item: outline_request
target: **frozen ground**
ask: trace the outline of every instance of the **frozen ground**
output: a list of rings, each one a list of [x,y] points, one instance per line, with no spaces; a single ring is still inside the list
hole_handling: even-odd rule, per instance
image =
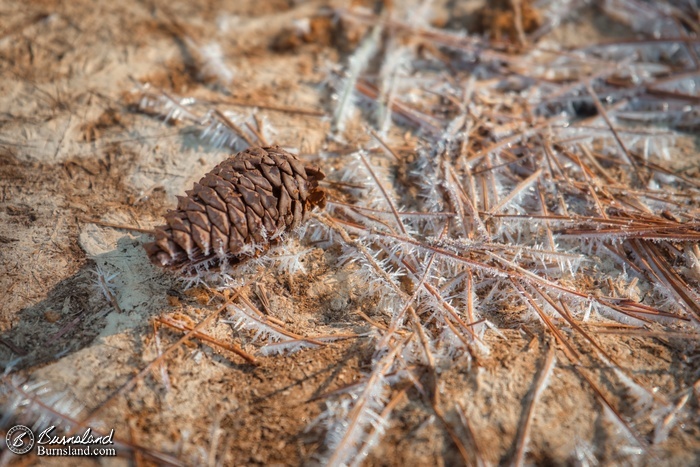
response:
[[[553,465],[697,465],[700,460],[700,386],[699,321],[700,159],[697,152],[700,21],[690,2],[597,1],[583,6],[565,2],[528,2],[518,11],[508,1],[485,11],[481,2],[174,2],[0,2],[0,362],[5,372],[2,382],[3,431],[17,423],[114,430],[122,457],[81,463],[263,464],[468,465],[520,464]],[[332,204],[267,261],[246,265],[228,286],[191,287],[150,264],[141,246],[179,195],[231,152],[259,139],[252,127],[267,141],[292,150],[326,170]],[[1,452],[0,463],[46,463],[46,459]],[[236,122],[243,138],[212,111]]]

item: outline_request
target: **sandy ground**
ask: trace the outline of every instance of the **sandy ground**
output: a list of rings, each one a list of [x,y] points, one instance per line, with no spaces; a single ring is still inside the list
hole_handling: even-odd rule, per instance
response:
[[[297,465],[318,463],[328,451],[323,424],[316,422],[332,392],[358,381],[368,370],[374,349],[369,337],[357,337],[289,354],[256,356],[256,366],[217,344],[194,338],[178,347],[137,379],[133,377],[184,334],[153,321],[161,315],[196,324],[218,309],[229,293],[191,287],[150,265],[142,247],[149,234],[110,227],[106,223],[151,230],[179,195],[227,154],[201,144],[182,124],[172,125],[134,109],[134,98],[145,84],[169,94],[198,98],[202,109],[226,109],[260,117],[271,130],[270,140],[296,151],[313,162],[328,143],[332,105],[324,85],[331,64],[341,63],[356,44],[337,44],[332,33],[351,42],[352,34],[323,25],[306,40],[287,34],[294,22],[323,13],[329,2],[279,2],[223,2],[0,2],[0,290],[2,296],[0,362],[9,372],[3,379],[6,416],[19,389],[29,397],[54,397],[42,406],[30,404],[23,416],[65,426],[84,420],[97,430],[114,429],[125,457],[117,459],[80,459],[84,465],[160,462],[236,465]],[[457,407],[463,409],[483,460],[492,465],[510,460],[527,400],[551,344],[514,309],[493,320],[501,330],[483,335],[491,353],[478,363],[458,359],[440,370],[444,418],[437,417],[425,395],[410,386],[396,405],[385,436],[369,454],[363,465],[457,465],[464,462],[452,438],[470,439]],[[533,420],[526,462],[541,465],[653,464],[696,465],[700,458],[700,430],[697,425],[699,364],[698,345],[685,339],[608,335],[600,335],[600,344],[646,387],[670,404],[689,394],[667,439],[648,454],[633,446],[565,360],[556,365]],[[273,265],[249,267],[239,281],[256,283],[240,288],[258,305],[269,300],[269,312],[290,331],[302,335],[350,334],[364,336],[372,329],[358,311],[375,320],[383,319],[372,300],[362,299],[347,267],[338,267],[339,245],[320,248],[311,241],[292,239],[294,249],[307,249],[302,270],[293,273]],[[232,75],[230,85],[213,84],[196,66],[191,47],[219,43]],[[207,334],[222,343],[236,343],[252,353],[259,347],[223,319],[206,326]],[[474,7],[448,3],[435,17],[448,26]],[[4,452],[1,461],[19,465],[52,463],[35,457],[15,458]],[[646,419],[630,419],[637,433],[652,434],[654,426]],[[577,30],[600,35],[600,26],[584,16]],[[635,412],[633,395],[617,393],[627,414]],[[113,299],[103,294],[98,277],[108,278]],[[605,391],[618,391],[614,373]],[[556,32],[565,42],[573,25]],[[194,43],[182,43],[183,31]]]

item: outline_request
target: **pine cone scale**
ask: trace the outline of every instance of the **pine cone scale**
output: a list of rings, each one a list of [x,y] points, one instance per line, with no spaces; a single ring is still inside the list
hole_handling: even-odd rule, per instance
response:
[[[295,200],[299,199],[299,189],[296,185],[295,179],[289,175],[283,172],[281,177],[283,184],[291,198]]]
[[[246,176],[247,177],[242,177],[238,179],[237,184],[249,190],[255,190],[255,186],[251,180]]]
[[[273,220],[269,212],[266,211],[262,220],[263,220],[263,225],[265,228],[267,233],[268,232],[273,234],[275,233],[277,229]]]
[[[308,198],[308,192],[306,188],[306,179],[302,177],[300,173],[296,173],[295,175],[296,183],[296,187],[298,187],[300,199],[305,200]]]
[[[260,243],[264,242],[264,238],[262,230],[262,219],[250,208],[246,210],[246,215],[247,223],[249,231],[249,236],[247,240],[251,240],[256,243]]]
[[[235,229],[242,238],[240,239],[242,240],[248,237],[248,233],[247,222],[245,214],[245,211],[242,211],[233,206],[229,205],[229,211],[228,209],[229,219],[234,228],[230,230],[232,233]]]
[[[173,231],[173,239],[178,246],[184,251],[190,251],[193,249],[194,245],[191,234],[187,232],[181,231]]]
[[[264,209],[261,203],[260,196],[257,192],[248,189],[243,187],[242,185],[238,185],[239,191],[243,196],[243,200],[246,205],[247,209],[252,209],[258,216],[262,217],[264,214]]]
[[[307,180],[306,169],[302,162],[300,160],[296,159],[287,159],[287,161],[290,165],[292,169],[294,174],[297,175],[301,176],[303,180]]]
[[[211,240],[212,248],[217,255],[222,254],[224,255],[229,243],[228,239],[228,235],[224,234],[221,230],[214,226],[211,232]]]
[[[207,213],[208,217],[211,221],[214,226],[225,235],[229,235],[229,224],[228,217],[225,211],[223,212],[216,208],[207,205]]]
[[[192,238],[194,242],[199,249],[205,256],[210,254],[210,232],[197,225],[193,225],[192,234]]]
[[[263,175],[271,184],[273,186],[279,187],[282,183],[281,179],[280,170],[275,166],[269,166],[264,164],[260,166]]]
[[[273,192],[273,188],[269,181],[265,178],[263,176],[258,170],[253,170],[255,171],[250,171],[247,175],[247,177],[256,187],[264,190],[269,192]]]
[[[221,211],[225,211],[226,209],[225,204],[218,195],[215,190],[207,186],[203,186],[198,184],[195,187],[195,194],[203,200],[207,207],[211,206]]]
[[[185,221],[177,215],[166,215],[166,221],[171,228],[175,230],[186,232],[190,231],[189,227],[189,223],[185,225]]]
[[[239,252],[243,249],[245,244],[244,242],[244,238],[237,229],[231,229],[229,236],[229,244],[228,242],[230,252]]]
[[[197,211],[187,211],[186,215],[188,216],[188,219],[193,227],[196,226],[206,230],[208,230],[208,219],[206,215],[206,210],[204,214]]]
[[[292,202],[291,198],[287,192],[286,188],[283,188],[280,193],[277,208],[280,215],[284,215],[289,212],[291,206],[291,202]]]

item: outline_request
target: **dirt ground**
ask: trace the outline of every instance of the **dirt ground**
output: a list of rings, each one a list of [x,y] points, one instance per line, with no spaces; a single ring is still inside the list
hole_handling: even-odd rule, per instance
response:
[[[372,321],[387,327],[390,322],[378,307],[378,298],[362,294],[352,266],[339,261],[343,248],[306,237],[290,239],[289,251],[305,251],[301,271],[273,263],[247,265],[229,290],[192,286],[150,264],[142,246],[180,195],[230,152],[197,140],[191,123],[149,115],[139,99],[146,93],[194,98],[200,115],[211,109],[230,110],[260,119],[268,130],[266,138],[323,167],[331,175],[343,162],[321,154],[350,152],[370,139],[361,123],[350,121],[344,142],[331,138],[335,102],[327,88],[329,77],[358,47],[367,29],[346,29],[332,18],[334,9],[367,2],[224,1],[0,2],[0,363],[4,369],[2,433],[18,421],[116,432],[120,458],[81,458],[76,464],[294,465],[326,463],[333,452],[323,415],[338,392],[361,381],[371,371],[375,350]],[[649,449],[640,448],[560,352],[532,419],[525,463],[539,465],[696,465],[700,460],[700,356],[697,336],[600,333],[600,346],[662,405],[678,408],[659,417],[641,416],[634,385],[621,384],[622,376],[588,362],[590,373],[600,378],[604,392],[615,396],[626,423],[648,440],[668,418],[669,436]],[[414,386],[399,380],[385,397],[395,403],[384,433],[362,461],[362,465],[493,465],[511,462],[535,383],[556,344],[516,305],[489,319],[495,326],[481,337],[490,351],[480,359],[460,358],[439,367],[438,396],[420,390],[431,377],[426,372]],[[289,353],[261,355],[259,342],[235,325],[228,308],[201,330],[211,339],[194,336],[178,344],[185,333],[157,319],[195,325],[215,313],[239,291],[288,331],[301,336],[339,336],[331,342]],[[496,41],[516,34],[511,21],[476,17],[480,1],[431,3],[434,27],[491,31]],[[550,34],[564,45],[625,36],[631,32],[609,19],[598,19],[595,7]],[[15,465],[64,465],[65,458],[16,457],[3,448],[0,462]],[[219,44],[221,67],[202,65],[204,46]],[[686,163],[698,166],[697,147],[687,133],[677,143],[688,147]],[[413,141],[410,127],[398,127],[391,142],[398,148]],[[256,356],[254,365],[226,345],[235,345]],[[430,397],[440,399],[443,411],[436,411]]]

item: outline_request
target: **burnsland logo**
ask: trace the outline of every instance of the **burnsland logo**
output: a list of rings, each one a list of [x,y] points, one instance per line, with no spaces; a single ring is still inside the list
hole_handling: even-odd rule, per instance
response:
[[[64,435],[58,436],[53,433],[56,427],[52,426],[40,432],[35,436],[31,429],[22,425],[18,425],[11,428],[6,434],[6,443],[8,450],[18,455],[26,454],[32,450],[36,443],[36,456],[116,456],[116,450],[112,447],[106,447],[114,444],[114,428],[106,435],[95,435],[89,427],[82,434]]]
[[[25,454],[31,450],[34,445],[35,441],[33,433],[31,429],[22,425],[18,425],[13,427],[7,432],[6,441],[8,449],[12,452],[19,455]]]
[[[110,431],[109,435],[99,436],[94,436],[91,432],[91,428],[87,428],[85,432],[81,435],[65,436],[55,436],[51,434],[56,427],[55,426],[51,426],[38,435],[37,443],[41,445],[63,445],[76,444],[89,445],[96,444],[109,445],[113,444],[114,428]]]

